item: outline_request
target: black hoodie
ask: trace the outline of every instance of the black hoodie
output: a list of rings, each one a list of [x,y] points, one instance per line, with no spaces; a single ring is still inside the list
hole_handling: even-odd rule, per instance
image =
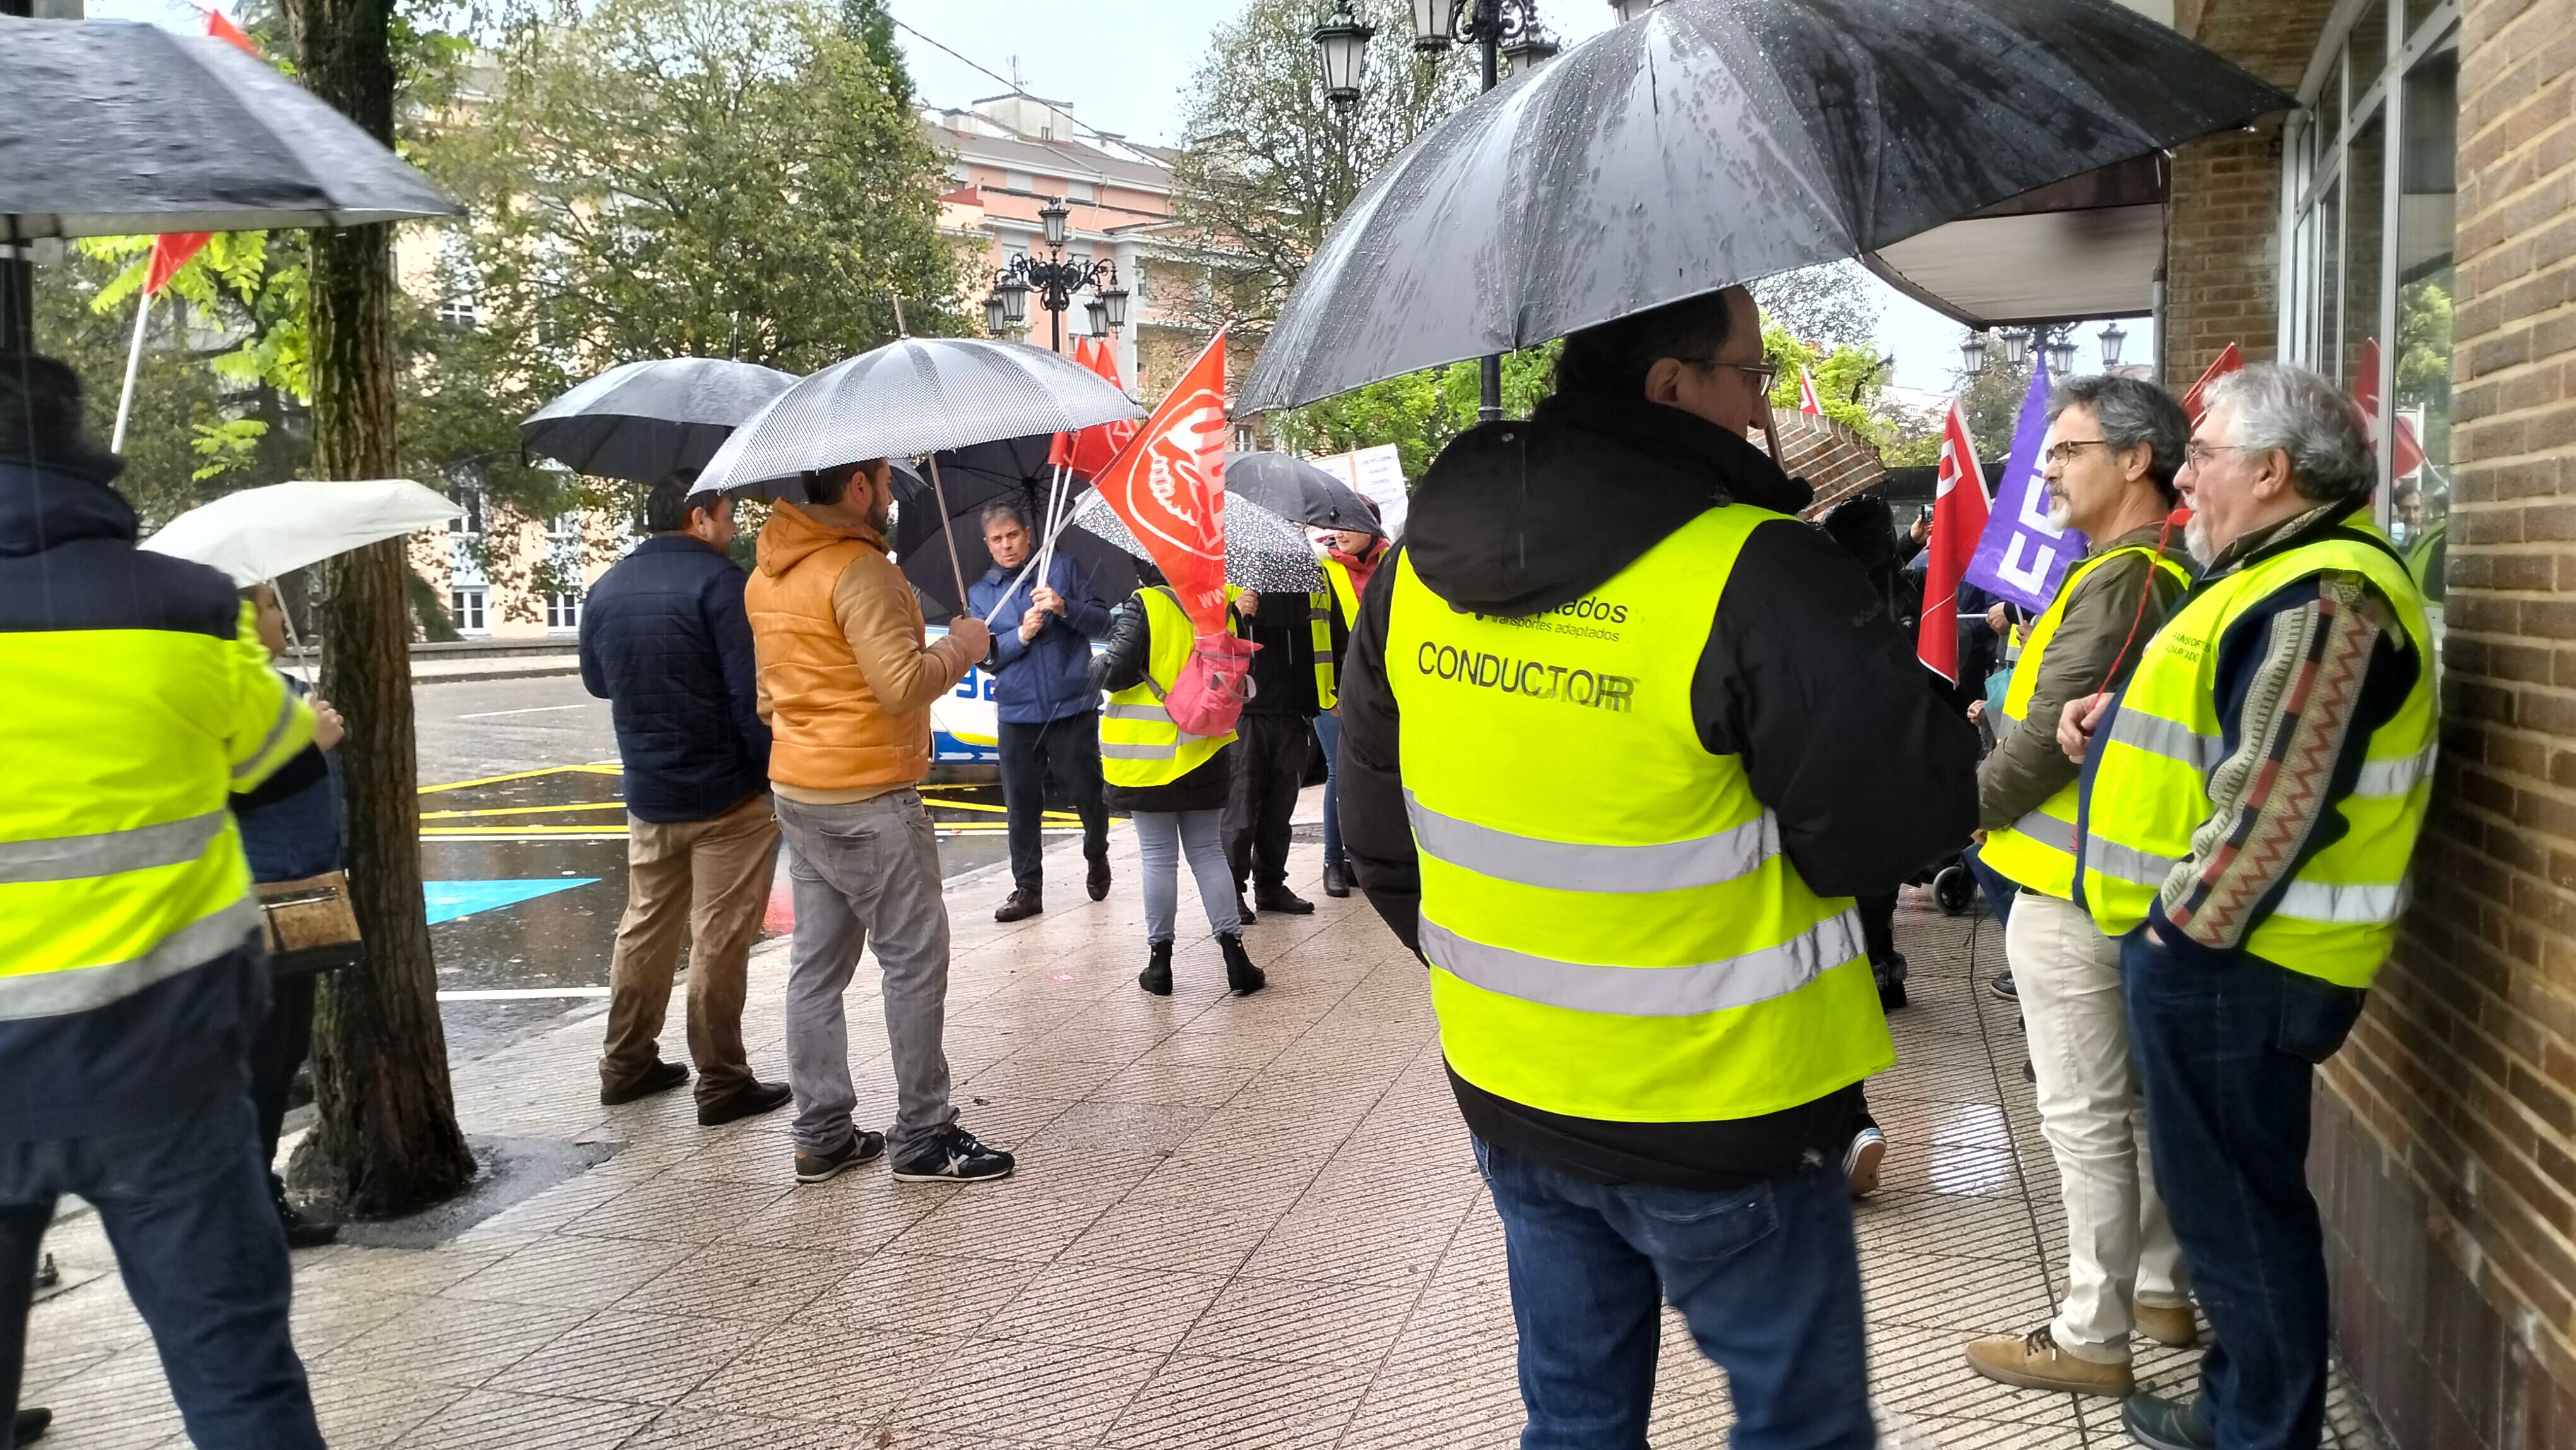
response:
[[[1823,533],[1786,518],[1751,532],[1722,594],[1692,686],[1693,717],[1707,750],[1741,756],[1754,794],[1779,818],[1784,850],[1805,881],[1823,896],[1890,892],[1928,862],[1961,847],[1976,824],[1976,732],[1948,708],[1855,561]],[[1423,584],[1454,608],[1509,617],[1532,615],[1591,593],[1705,509],[1739,502],[1792,514],[1809,495],[1745,439],[1681,410],[1645,401],[1589,396],[1548,399],[1528,421],[1485,424],[1458,438],[1431,467],[1414,497],[1404,545]],[[1698,1123],[1616,1123],[1551,1114],[1490,1095],[1451,1074],[1468,1125],[1488,1142],[1594,1180],[1722,1190],[1795,1169],[1813,1154],[1838,1154],[1858,1111],[1856,1087],[1769,1117]],[[1345,659],[1337,810],[1354,874],[1388,924],[1418,952],[1419,875],[1400,782],[1400,721],[1385,667],[1387,617],[1396,570],[1391,559],[1373,575]]]

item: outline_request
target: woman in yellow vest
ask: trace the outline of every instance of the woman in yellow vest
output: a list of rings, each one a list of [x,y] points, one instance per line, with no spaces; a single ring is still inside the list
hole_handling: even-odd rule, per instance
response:
[[[1358,613],[1358,601],[1388,546],[1384,537],[1352,527],[1316,531],[1315,542],[1327,583],[1327,593],[1319,603],[1322,617],[1315,620],[1318,711],[1314,726],[1326,760],[1323,808],[1324,893],[1331,898],[1347,898],[1350,893],[1348,870],[1340,834],[1337,784],[1339,737],[1338,686],[1341,654]]]
[[[1225,963],[1228,989],[1241,996],[1260,991],[1267,979],[1244,950],[1233,875],[1221,836],[1235,736],[1202,738],[1183,733],[1162,705],[1190,656],[1195,628],[1169,587],[1141,587],[1114,612],[1105,651],[1092,663],[1092,684],[1111,695],[1100,725],[1106,809],[1130,818],[1138,834],[1150,960],[1137,979],[1146,992],[1167,997],[1173,990],[1171,958],[1176,933],[1179,862],[1186,857]]]
[[[2305,1174],[2314,1068],[2340,1047],[2391,944],[2431,786],[2436,723],[2434,662],[2423,599],[2403,560],[2369,515],[2378,466],[2349,398],[2306,369],[2263,363],[2218,382],[2176,482],[2193,510],[2191,551],[2209,564],[2150,642],[2121,691],[2071,700],[2059,720],[2060,745],[2083,763],[2076,828],[2078,898],[2102,932],[2121,939],[2121,976],[2158,1184],[2213,1334],[2196,1400],[2132,1395],[2123,1419],[2150,1450],[2309,1450],[2318,1443],[2326,1394],[2329,1300],[2319,1216]]]

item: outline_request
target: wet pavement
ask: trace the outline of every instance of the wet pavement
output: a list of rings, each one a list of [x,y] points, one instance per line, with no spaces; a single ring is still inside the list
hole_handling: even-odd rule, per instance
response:
[[[517,680],[424,683],[416,694],[423,872],[451,1060],[469,1061],[572,1015],[592,1015],[604,1008],[615,927],[626,897],[626,824],[607,705],[588,696],[575,676]],[[946,784],[924,787],[938,830],[944,875],[952,882],[1007,861],[1005,818],[996,785]],[[782,862],[762,938],[782,934],[793,924]],[[1050,816],[1051,838],[1079,829],[1068,815]]]

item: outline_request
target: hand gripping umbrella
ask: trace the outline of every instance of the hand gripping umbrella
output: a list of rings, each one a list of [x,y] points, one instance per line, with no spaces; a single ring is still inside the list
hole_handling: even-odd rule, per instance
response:
[[[1372,179],[1309,263],[1262,349],[1236,406],[1246,414],[1299,405],[1387,377],[1538,343],[1617,318],[1796,267],[1864,254],[2026,192],[2291,107],[2294,100],[2206,49],[2112,0],[1669,0],[1478,100],[1431,128]]]
[[[1239,496],[1228,500],[1224,512],[1227,582],[1250,591],[1308,593],[1325,588],[1325,580],[1303,527]],[[1093,535],[1133,557],[1150,560],[1151,554],[1097,492],[1087,495],[1070,515],[1070,526]]]
[[[591,378],[548,403],[519,425],[523,446],[588,475],[651,483],[682,469],[703,469],[732,431],[797,380],[794,375],[759,365],[723,359],[686,357],[627,363]]]
[[[817,372],[789,387],[731,436],[702,472],[693,491],[803,501],[807,475],[865,460],[933,455],[928,471],[941,516],[950,520],[935,454],[943,450],[1142,417],[1142,411],[1114,386],[1068,357],[1021,343],[959,338],[903,338]],[[966,593],[952,525],[945,528],[958,598]]]

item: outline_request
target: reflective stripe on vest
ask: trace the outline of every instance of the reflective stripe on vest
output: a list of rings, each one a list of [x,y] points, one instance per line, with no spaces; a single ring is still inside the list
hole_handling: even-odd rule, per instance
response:
[[[1508,619],[1453,611],[1396,555],[1385,667],[1402,716],[1400,771],[1421,868],[1421,939],[1449,1066],[1485,1091],[1543,1110],[1608,1121],[1704,1121],[1745,1117],[1806,1103],[1865,1077],[1893,1060],[1851,901],[1814,895],[1780,848],[1778,824],[1753,793],[1739,756],[1709,754],[1692,721],[1689,691],[1725,582],[1748,533],[1781,515],[1735,505],[1703,512],[1583,600],[1584,609]]]
[[[2077,786],[2072,780],[2012,825],[1990,833],[1979,854],[1984,863],[2021,887],[2071,901],[2074,893]],[[2002,711],[2009,728],[2018,730],[2035,693],[2044,658],[2082,581],[2095,569],[2122,555],[2145,555],[2179,584],[2188,586],[2189,571],[2151,548],[2134,544],[2095,555],[2069,571],[2047,609],[2034,621],[2008,685]],[[2034,726],[2054,732],[2055,721]]]
[[[1329,589],[1311,591],[1308,595],[1308,614],[1318,710],[1330,711],[1337,702],[1338,662],[1332,645],[1333,596]]]
[[[2367,987],[2386,956],[2407,897],[2406,869],[2429,799],[2438,725],[2433,657],[2422,595],[2401,563],[2365,530],[2351,526],[2200,585],[2157,633],[2098,736],[2082,789],[2082,899],[2102,931],[2118,937],[2143,922],[2211,812],[2210,778],[2228,762],[2216,697],[2216,659],[2232,625],[2284,588],[2325,571],[2360,573],[2393,606],[2420,668],[2397,712],[2367,739],[2357,789],[2336,804],[2343,832],[2301,866],[2272,911],[2246,936],[2245,949],[2264,960],[2345,986]]]
[[[1197,768],[1235,737],[1231,733],[1211,740],[1180,731],[1162,701],[1190,658],[1195,640],[1194,626],[1168,588],[1142,588],[1134,595],[1146,617],[1149,633],[1146,679],[1111,696],[1103,711],[1100,733],[1103,779],[1110,784],[1136,789],[1175,782]]]

